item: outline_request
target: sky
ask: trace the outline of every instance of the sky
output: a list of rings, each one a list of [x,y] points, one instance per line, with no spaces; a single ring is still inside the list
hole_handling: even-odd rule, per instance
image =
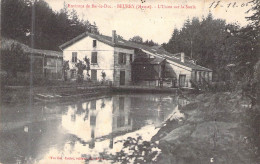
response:
[[[168,42],[175,27],[176,28],[180,29],[187,18],[191,19],[196,16],[200,19],[207,16],[210,11],[212,13],[214,18],[218,18],[226,20],[227,23],[236,23],[242,26],[249,24],[244,17],[249,16],[244,13],[251,7],[250,0],[45,0],[53,10],[58,11],[63,8],[64,4],[67,5],[69,10],[75,9],[77,12],[80,18],[90,21],[91,23],[95,22],[98,27],[100,32],[105,35],[112,35],[112,30],[116,30],[116,33],[122,36],[127,40],[132,37],[137,35],[141,36],[144,40],[152,40],[160,44]],[[134,8],[119,8],[119,5],[126,5]],[[104,6],[101,8],[92,8],[93,5],[98,6]],[[152,7],[150,8],[135,8],[141,6],[144,7]],[[91,8],[85,8],[88,4]],[[105,6],[109,6],[112,8],[105,8]],[[78,7],[83,5],[84,8]],[[170,6],[173,8],[166,8]]]

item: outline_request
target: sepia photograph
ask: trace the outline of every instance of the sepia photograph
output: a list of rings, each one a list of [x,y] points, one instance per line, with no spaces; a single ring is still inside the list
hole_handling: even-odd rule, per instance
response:
[[[260,160],[260,29],[260,0],[1,0],[0,39],[0,164],[110,164],[115,163],[146,164],[259,164]]]

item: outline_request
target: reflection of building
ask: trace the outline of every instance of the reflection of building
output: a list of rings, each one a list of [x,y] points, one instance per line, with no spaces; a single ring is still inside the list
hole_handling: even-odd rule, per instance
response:
[[[107,142],[107,147],[113,148],[113,138],[119,135],[121,135],[127,132],[139,129],[149,124],[153,124],[158,127],[162,122],[166,120],[176,107],[178,105],[176,97],[167,96],[149,95],[115,95],[110,98],[93,99],[83,103],[78,103],[72,106],[69,106],[66,114],[62,116],[62,123],[63,127],[71,133],[75,135],[83,141],[89,144],[89,148],[93,148],[97,146],[96,139],[108,139],[111,141]]]
[[[117,134],[118,132],[122,132],[132,130],[132,121],[129,114],[130,106],[130,98],[120,97],[116,96],[111,99],[107,98],[99,99],[77,104],[78,105],[69,106],[67,114],[63,116],[62,123],[64,128],[68,130],[71,133],[77,136],[82,139],[86,142],[89,142],[89,148],[95,148],[95,138],[108,137],[113,141],[113,136]],[[112,148],[113,143],[110,143]]]
[[[119,96],[115,96],[117,97],[113,97],[113,127],[112,125],[113,133],[114,133],[122,131],[127,131],[132,130],[132,121],[130,115],[130,104],[131,102],[129,97]]]

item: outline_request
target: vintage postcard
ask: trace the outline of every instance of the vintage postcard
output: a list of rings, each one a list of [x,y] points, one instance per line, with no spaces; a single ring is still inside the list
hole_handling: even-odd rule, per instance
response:
[[[259,60],[260,48],[260,0],[254,0],[1,0],[1,18],[0,99],[0,164],[52,164],[117,163],[200,164],[237,164],[244,163],[257,164],[260,160],[260,84],[260,64]]]

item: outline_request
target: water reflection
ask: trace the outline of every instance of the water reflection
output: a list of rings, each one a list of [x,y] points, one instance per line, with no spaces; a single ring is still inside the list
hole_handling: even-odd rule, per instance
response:
[[[118,137],[129,134],[139,133],[136,135],[145,135],[149,133],[154,129],[161,124],[180,106],[186,105],[189,101],[170,95],[155,95],[142,94],[140,95],[117,95],[89,100],[81,100],[75,103],[68,104],[35,106],[31,113],[26,112],[26,106],[23,110],[19,107],[11,110],[15,112],[17,118],[14,122],[15,128],[5,130],[0,135],[0,140],[15,144],[9,136],[14,136],[15,140],[20,141],[19,145],[9,146],[9,154],[5,153],[0,148],[0,154],[5,154],[6,156],[0,155],[0,162],[9,163],[16,163],[20,161],[22,163],[28,163],[28,161],[35,161],[30,163],[61,163],[61,161],[57,161],[50,158],[63,157],[79,157],[100,155],[98,153],[108,150],[115,151],[119,151],[120,147],[115,142]],[[145,132],[141,133],[143,126],[152,125],[150,129]],[[3,114],[6,115],[4,122],[11,122],[6,118],[11,114],[7,112]]]
[[[121,132],[127,131],[131,131],[133,129],[132,124],[132,120],[130,116],[130,98],[119,96],[114,96],[114,97],[98,99],[93,100],[68,106],[67,112],[62,115],[62,127],[68,131],[69,133],[74,135],[89,143],[89,148],[95,148],[95,139],[111,138],[112,141],[114,136]],[[112,147],[112,144],[109,145]]]

